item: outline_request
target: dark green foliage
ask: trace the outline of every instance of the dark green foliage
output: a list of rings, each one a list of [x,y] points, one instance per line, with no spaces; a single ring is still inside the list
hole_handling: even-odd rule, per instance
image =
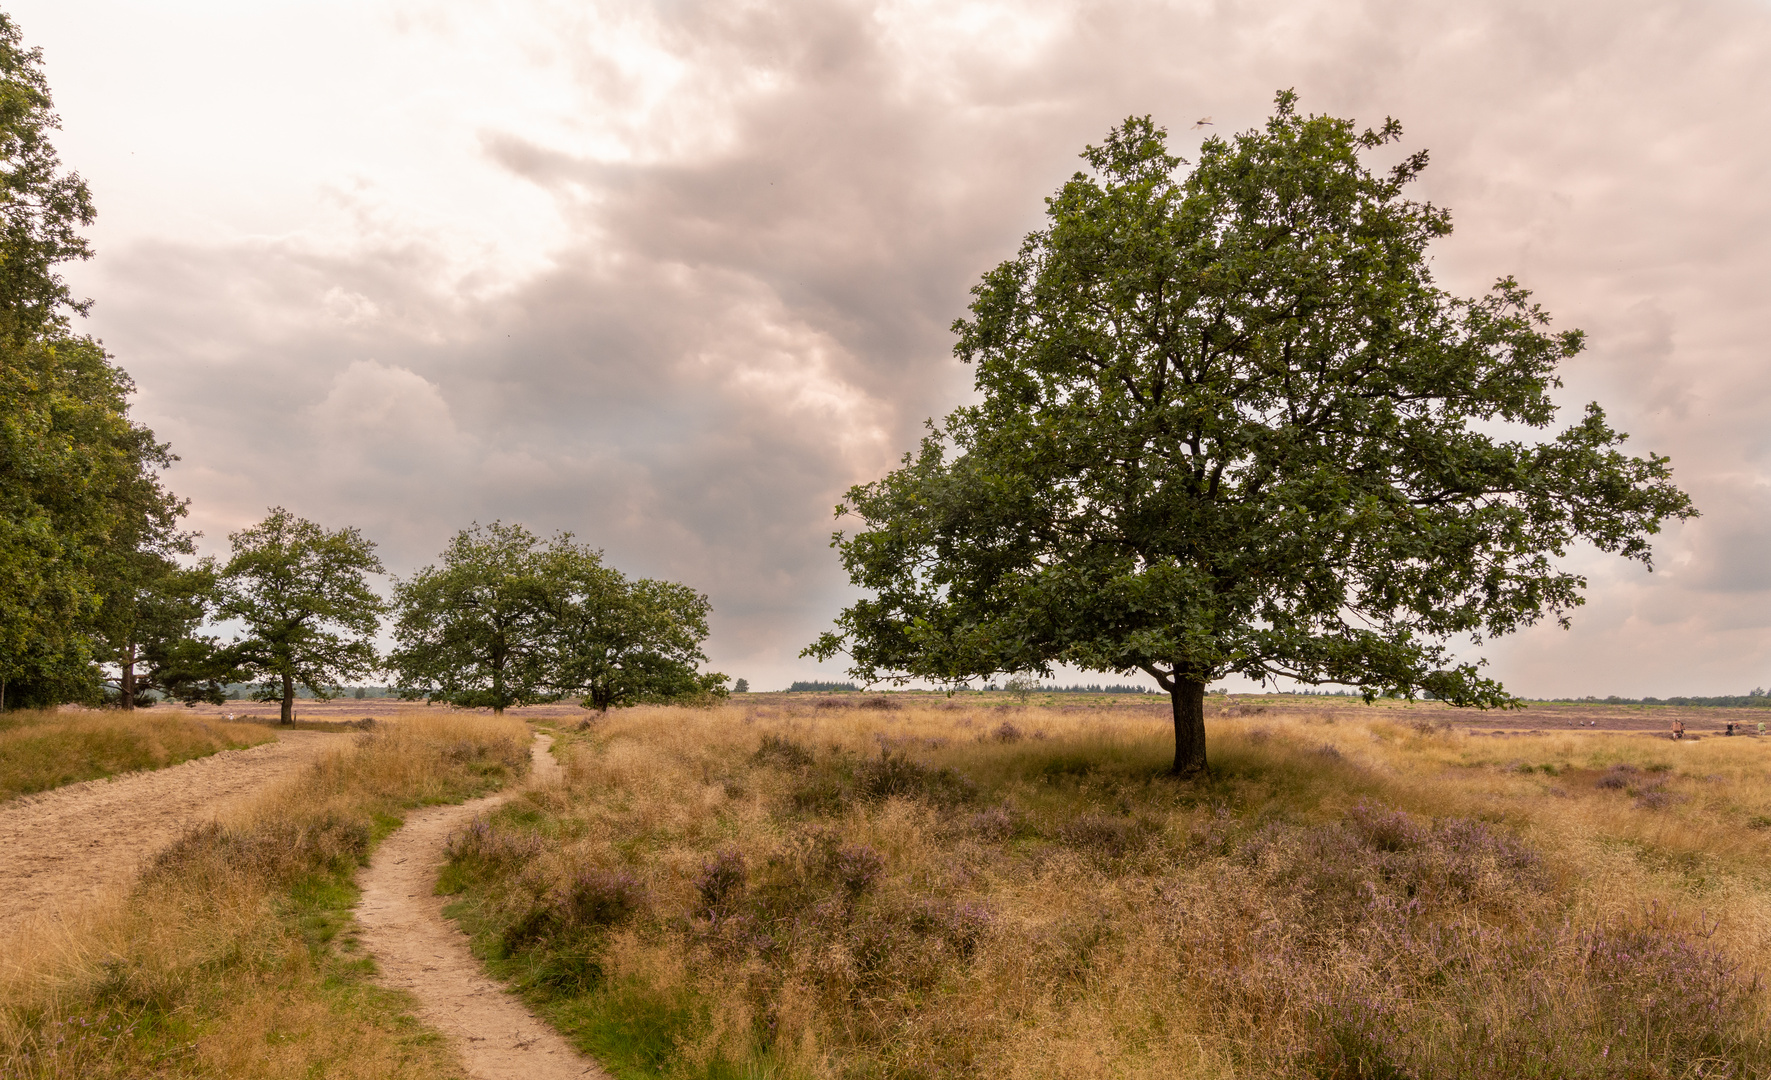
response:
[[[615,705],[711,700],[725,695],[725,675],[698,673],[709,608],[706,598],[683,584],[628,577],[602,562],[601,553],[575,543],[567,532],[545,544],[521,525],[498,522],[461,531],[443,554],[441,566],[427,567],[395,587],[396,648],[390,659],[403,696],[495,709],[582,695],[585,706],[604,711]]]
[[[1204,767],[1203,686],[1226,673],[1356,685],[1368,694],[1428,692],[1455,705],[1510,706],[1515,699],[1448,648],[1458,636],[1478,642],[1578,607],[1585,580],[1555,563],[1580,541],[1646,564],[1661,521],[1695,514],[1662,456],[1627,457],[1597,404],[1555,435],[1557,365],[1583,348],[1579,331],[1548,332],[1548,317],[1510,277],[1477,299],[1456,298],[1433,283],[1427,245],[1451,231],[1447,212],[1403,195],[1427,164],[1423,151],[1378,174],[1363,159],[1401,136],[1396,122],[1361,134],[1349,120],[1301,115],[1287,92],[1264,129],[1206,142],[1189,173],[1148,118],[1131,118],[1084,154],[1089,164],[1048,201],[1048,225],[974,287],[970,318],[955,323],[958,356],[975,367],[980,403],[954,410],[890,476],[851,489],[838,512],[859,515],[864,529],[835,541],[852,582],[868,590],[808,652],[822,660],[847,651],[856,678],[958,682],[1000,671],[1050,673],[1055,665],[1150,675],[1174,697],[1177,772]]]
[[[559,694],[552,684],[550,643],[554,632],[554,588],[539,539],[519,525],[497,522],[461,531],[444,551],[440,566],[426,567],[394,587],[396,649],[389,655],[389,667],[398,675],[400,695],[470,707],[490,707],[499,713],[506,707],[554,700]]]
[[[8,16],[0,14],[0,162],[0,298],[0,339],[14,345],[33,339],[46,328],[64,328],[68,311],[84,315],[91,301],[75,301],[55,267],[65,261],[90,259],[91,249],[78,230],[92,223],[95,213],[88,188],[78,173],[64,172],[48,133],[60,127],[43,70],[40,48],[24,49],[21,32]]]
[[[801,744],[785,737],[773,734],[765,734],[762,738],[759,746],[752,758],[753,762],[760,764],[773,764],[787,768],[799,768],[812,764],[815,755]]]
[[[56,266],[92,254],[79,230],[94,220],[90,194],[79,174],[64,171],[49,136],[59,126],[37,49],[24,49],[20,31],[7,15],[0,14],[0,707],[98,699],[101,693],[97,661],[115,661],[114,636],[146,577],[177,568],[167,556],[189,551],[189,539],[174,528],[185,507],[161,488],[158,473],[175,459],[148,429],[129,420],[127,399],[134,386],[96,341],[72,333],[69,315],[86,313],[88,302],[74,300]]]
[[[157,696],[179,701],[220,703],[226,699],[226,685],[244,674],[230,663],[215,638],[196,632],[218,603],[218,573],[211,559],[186,568],[161,552],[133,550],[114,576],[101,613],[98,638],[104,661],[118,673],[106,683],[124,709],[152,704]]]

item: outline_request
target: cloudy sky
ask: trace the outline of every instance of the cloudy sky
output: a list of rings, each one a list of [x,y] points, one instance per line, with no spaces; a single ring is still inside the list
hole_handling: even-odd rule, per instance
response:
[[[1599,399],[1638,449],[1668,454],[1705,516],[1662,536],[1655,571],[1578,553],[1593,586],[1571,632],[1542,627],[1490,648],[1493,671],[1523,695],[1733,693],[1771,683],[1771,353],[1763,331],[1771,272],[1771,10],[1767,1],[1253,0],[1244,3],[580,2],[457,0],[14,0],[5,6],[44,55],[65,128],[57,145],[95,190],[97,257],[69,277],[96,305],[89,323],[141,385],[136,412],[183,456],[171,479],[213,549],[274,502],[329,525],[361,526],[397,573],[428,563],[456,528],[497,518],[576,532],[629,572],[690,582],[713,599],[715,665],[764,689],[820,672],[795,656],[850,595],[828,544],[832,506],[846,485],[878,476],[970,388],[946,331],[981,272],[1010,254],[1083,148],[1128,114],[1154,113],[1186,155],[1201,116],[1225,133],[1259,124],[1279,87],[1296,87],[1306,108],[1374,123],[1393,114],[1434,161],[1419,193],[1453,210],[1458,230],[1436,253],[1441,282],[1468,294],[1511,272],[1592,345],[1566,372],[1568,405]]]

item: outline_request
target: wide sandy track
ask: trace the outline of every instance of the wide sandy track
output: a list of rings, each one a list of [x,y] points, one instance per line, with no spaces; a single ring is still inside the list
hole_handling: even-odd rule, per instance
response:
[[[347,745],[343,736],[324,732],[286,731],[277,733],[277,741],[244,750],[225,751],[163,769],[80,783],[0,803],[0,937],[31,919],[59,916],[134,881],[150,858],[191,827],[208,821],[317,759],[328,750]]]

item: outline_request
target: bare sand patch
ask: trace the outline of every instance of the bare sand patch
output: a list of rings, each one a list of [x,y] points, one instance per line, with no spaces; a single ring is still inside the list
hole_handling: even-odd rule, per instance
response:
[[[56,919],[134,881],[147,860],[191,827],[214,818],[342,744],[337,735],[285,730],[275,742],[243,750],[221,752],[164,769],[74,784],[0,804],[0,936],[33,919]]]

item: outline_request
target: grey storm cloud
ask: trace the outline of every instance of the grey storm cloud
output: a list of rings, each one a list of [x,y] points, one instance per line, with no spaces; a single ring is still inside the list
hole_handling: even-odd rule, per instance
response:
[[[358,229],[348,244],[318,245],[293,232],[215,236],[137,224],[77,279],[99,302],[92,324],[143,386],[138,410],[185,458],[171,478],[213,540],[277,502],[322,521],[361,525],[400,572],[428,562],[455,528],[495,518],[575,531],[629,571],[689,581],[713,598],[715,663],[764,687],[813,670],[793,658],[850,594],[827,543],[841,491],[883,472],[970,389],[947,332],[981,273],[1012,253],[1087,144],[1129,114],[1153,113],[1185,157],[1205,116],[1224,134],[1260,123],[1277,88],[1296,87],[1306,108],[1375,124],[1392,114],[1434,159],[1419,194],[1451,209],[1459,230],[1436,255],[1443,284],[1468,294],[1515,273],[1563,325],[1587,330],[1590,350],[1567,368],[1566,404],[1599,399],[1640,450],[1667,454],[1706,516],[1664,536],[1653,575],[1587,551],[1569,553],[1593,584],[1573,632],[1542,626],[1489,649],[1496,671],[1521,693],[1733,692],[1767,679],[1771,465],[1764,421],[1771,377],[1761,333],[1771,245],[1767,199],[1771,9],[1756,3],[1322,3],[982,5],[788,3],[619,5],[622,27],[646,46],[640,60],[603,48],[591,9],[512,4],[543,32],[528,61],[555,73],[572,109],[619,133],[624,150],[491,115],[462,119],[459,142],[517,198],[541,198],[554,216],[544,258],[517,275],[492,273],[393,211],[401,193],[365,194],[344,180],[310,197]],[[378,32],[446,54],[476,49],[473,32],[443,13],[388,4]],[[95,174],[99,197],[130,182],[122,168]],[[73,136],[84,114],[55,80]]]

